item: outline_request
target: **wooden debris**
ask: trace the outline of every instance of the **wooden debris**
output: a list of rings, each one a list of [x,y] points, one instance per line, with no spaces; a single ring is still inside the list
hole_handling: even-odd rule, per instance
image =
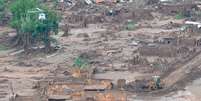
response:
[[[85,79],[85,83],[88,85],[91,85],[96,83],[96,80],[88,79],[86,81]]]
[[[81,91],[77,91],[79,92],[75,92],[71,94],[71,97],[73,101],[77,100],[75,101],[80,100],[82,99],[82,98],[85,94],[85,92]]]
[[[117,84],[118,88],[122,90],[123,88],[126,84],[126,80],[124,79],[119,79],[117,82]]]
[[[77,84],[52,84],[54,85],[49,85],[47,89],[47,94],[50,95],[68,95],[73,93],[74,92],[76,91],[74,90],[81,89],[81,85]]]
[[[91,81],[92,84],[92,82],[95,84],[87,85],[84,87],[85,92],[86,91],[100,91],[109,90],[113,88],[113,84],[109,81],[106,81],[104,80],[102,81],[98,84],[93,81]]]
[[[103,91],[107,89],[108,88],[104,85],[96,84],[92,85],[86,85],[84,88],[85,91]]]
[[[72,76],[76,78],[80,78],[81,76],[81,70],[77,69],[75,69],[72,74]]]
[[[113,86],[112,82],[108,81],[101,81],[101,85],[102,84],[108,89],[112,89],[113,87]]]
[[[108,93],[104,94],[100,93],[96,95],[96,101],[115,101],[115,98],[112,93]]]

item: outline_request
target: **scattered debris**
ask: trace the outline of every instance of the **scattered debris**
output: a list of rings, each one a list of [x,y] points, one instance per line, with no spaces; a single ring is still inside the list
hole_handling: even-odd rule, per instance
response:
[[[158,98],[168,96],[169,92],[174,92],[184,88],[183,86],[190,82],[190,79],[200,77],[199,73],[200,63],[200,48],[201,42],[200,31],[201,25],[199,15],[200,11],[199,4],[173,0],[58,0],[55,5],[49,0],[45,0],[44,4],[53,5],[57,11],[61,13],[61,18],[59,33],[55,35],[51,34],[51,38],[55,39],[51,45],[56,50],[62,50],[51,54],[43,54],[37,53],[37,57],[31,58],[32,52],[28,55],[24,54],[28,57],[27,59],[20,55],[25,53],[25,50],[10,51],[9,55],[4,55],[0,56],[1,73],[0,78],[5,78],[6,80],[0,80],[0,88],[8,90],[7,81],[20,81],[13,85],[15,88],[10,95],[10,100],[23,101],[39,101],[34,99],[36,96],[47,101],[123,101],[133,101],[138,99],[139,95],[149,100],[152,98],[158,101],[164,101]],[[0,35],[5,34],[6,38],[14,37],[15,31],[7,34],[7,29],[0,28]],[[37,16],[39,20],[44,20],[48,18],[43,10],[36,8],[39,12]],[[22,84],[25,81],[33,81],[38,83],[31,86]],[[0,89],[0,99],[7,96],[7,92]],[[31,47],[30,49],[36,50],[45,48],[42,46],[40,47]],[[0,43],[5,43],[3,35],[0,39]],[[181,93],[179,97],[183,97]],[[174,98],[176,96],[169,96]]]

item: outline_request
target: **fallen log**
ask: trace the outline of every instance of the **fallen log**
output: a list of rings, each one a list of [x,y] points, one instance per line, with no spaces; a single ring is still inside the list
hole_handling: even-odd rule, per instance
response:
[[[105,85],[95,84],[97,85],[87,85],[84,87],[84,91],[104,91],[108,89]]]

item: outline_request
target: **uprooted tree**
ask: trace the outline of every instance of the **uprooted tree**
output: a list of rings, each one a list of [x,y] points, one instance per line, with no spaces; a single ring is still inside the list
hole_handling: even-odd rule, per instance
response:
[[[14,39],[15,45],[21,46],[26,50],[24,51],[28,51],[32,46],[44,44],[46,52],[49,52],[51,48],[51,41],[53,40],[50,36],[51,34],[56,33],[57,33],[58,29],[58,24],[59,18],[56,13],[56,12],[50,10],[46,7],[38,2],[38,0],[17,0],[10,4],[10,10],[12,14],[11,23],[11,27],[15,28],[17,32],[17,34],[15,38]]]

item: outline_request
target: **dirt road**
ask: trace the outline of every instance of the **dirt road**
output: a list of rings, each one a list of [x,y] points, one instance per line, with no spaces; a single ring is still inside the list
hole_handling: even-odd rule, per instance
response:
[[[168,76],[164,79],[164,81],[167,87],[169,87],[176,83],[178,81],[185,77],[186,74],[190,73],[193,68],[197,68],[197,67],[201,66],[201,54],[199,53],[198,55],[193,58],[189,61],[184,64],[179,68],[173,72]]]

